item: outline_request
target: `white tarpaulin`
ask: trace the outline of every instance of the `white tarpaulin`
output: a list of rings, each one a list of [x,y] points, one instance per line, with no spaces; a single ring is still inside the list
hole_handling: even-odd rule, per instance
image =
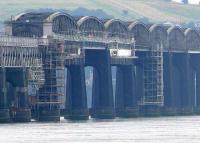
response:
[[[126,57],[128,57],[132,56],[132,54],[131,50],[124,49],[120,49],[116,50],[117,49],[111,49],[110,52],[112,56]]]

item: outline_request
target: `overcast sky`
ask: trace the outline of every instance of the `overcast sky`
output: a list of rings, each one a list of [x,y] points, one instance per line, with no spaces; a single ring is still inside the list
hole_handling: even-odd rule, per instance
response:
[[[199,4],[200,0],[188,0],[190,4]],[[177,2],[182,2],[182,0],[171,0]]]

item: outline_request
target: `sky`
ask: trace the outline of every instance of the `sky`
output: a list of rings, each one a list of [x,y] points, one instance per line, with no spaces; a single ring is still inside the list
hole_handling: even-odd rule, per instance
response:
[[[199,4],[200,0],[189,0],[187,1],[191,4]],[[182,2],[182,0],[171,0],[177,2]]]

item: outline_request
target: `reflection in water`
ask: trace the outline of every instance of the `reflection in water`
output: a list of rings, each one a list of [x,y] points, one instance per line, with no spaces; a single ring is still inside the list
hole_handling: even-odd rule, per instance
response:
[[[155,143],[193,143],[200,143],[200,117],[196,116],[191,116],[189,117],[172,117],[150,118],[121,119],[109,120],[100,120],[98,121],[90,120],[86,122],[70,122],[63,119],[62,118],[61,123],[40,123],[34,122],[26,124],[0,124],[0,143],[55,143],[84,142],[120,142],[120,143],[124,142]]]

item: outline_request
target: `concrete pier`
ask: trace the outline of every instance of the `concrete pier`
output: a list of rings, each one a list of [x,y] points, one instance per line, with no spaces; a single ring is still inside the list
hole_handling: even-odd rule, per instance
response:
[[[116,116],[119,117],[137,117],[139,112],[138,109],[136,93],[136,89],[135,85],[136,81],[135,77],[134,66],[132,65],[124,65],[120,66],[117,66],[116,83],[116,89],[115,100],[115,104]]]
[[[58,86],[56,80],[56,72],[54,68],[54,70],[47,68],[45,71],[45,83],[42,88],[39,89],[38,94],[39,101],[37,109],[38,115],[37,120],[40,121],[44,122],[47,121],[51,121],[56,122],[60,121],[60,104],[58,96],[57,89]],[[48,105],[50,106],[47,106]]]
[[[85,52],[85,57],[86,57],[85,61],[87,66],[91,66],[94,67],[93,87],[92,101],[91,116],[92,118],[103,119],[111,119],[115,117],[114,104],[113,94],[112,85],[111,66],[110,63],[110,54],[108,50],[103,48],[101,49],[86,49]]]
[[[145,24],[140,22],[134,21],[125,22],[118,19],[99,19],[92,16],[74,17],[62,12],[30,12],[21,14],[7,23],[6,33],[11,36],[4,35],[0,35],[0,122],[7,122],[11,120],[18,122],[28,122],[31,118],[31,109],[34,113],[34,118],[39,121],[60,121],[60,109],[65,119],[76,120],[88,120],[89,117],[96,119],[112,119],[118,117],[152,116],[169,115],[183,115],[200,114],[200,37],[197,30],[189,28],[186,29],[178,26],[167,26],[164,24]],[[93,68],[93,78],[90,77],[90,83],[93,79],[92,97],[88,98],[86,92],[85,73],[84,68],[89,66]],[[115,96],[113,96],[113,90],[111,66],[117,66],[116,79],[116,89]],[[64,71],[64,67],[69,70],[66,79],[60,73]],[[33,90],[33,94],[28,98],[28,84]],[[91,108],[88,110],[87,99],[92,100]],[[68,80],[65,89],[63,80]],[[61,97],[65,94],[64,90],[66,90],[66,97]],[[65,105],[62,103],[65,98]],[[28,18],[29,24],[26,26]]]
[[[174,85],[174,83],[172,81],[172,71],[173,73],[172,69],[173,71],[172,67],[173,69],[172,62],[172,54],[168,52],[167,52],[165,53],[164,54],[164,59],[163,63],[164,71],[164,98],[165,96],[164,103],[164,108],[162,114],[165,115],[175,115],[177,114],[177,110],[175,100],[175,98],[173,94],[173,89],[172,89]]]
[[[192,99],[194,100],[192,100],[194,111],[196,114],[200,114],[200,86],[199,88],[200,84],[200,66],[199,62],[200,58],[199,54],[198,54],[192,53],[194,54],[190,54],[190,74],[193,73],[193,76],[190,77],[191,88],[191,92],[190,96],[194,97]]]
[[[5,68],[0,68],[0,123],[9,122],[10,120],[9,110],[7,104],[7,97],[6,82],[6,72]]]
[[[13,100],[11,105],[10,103],[10,113],[13,121],[16,122],[30,122],[31,118],[31,110],[29,106],[28,99],[28,73],[26,68],[7,68],[6,71],[6,80],[14,86],[13,88],[9,88],[15,90],[12,92],[9,91],[8,93],[13,94],[12,96]]]
[[[89,113],[87,105],[86,89],[85,82],[85,77],[84,66],[82,62],[81,65],[72,65],[69,67],[68,68],[67,80],[66,97],[66,110],[65,117],[66,119],[77,120],[87,120],[89,116]]]
[[[172,59],[173,65],[177,70],[178,71],[174,71],[176,75],[172,78],[172,82],[174,83],[174,96],[176,96],[176,104],[178,108],[178,114],[183,115],[193,114],[193,107],[191,104],[192,95],[190,95],[190,83],[189,62],[189,55],[186,53],[179,53],[175,54],[174,52]]]

